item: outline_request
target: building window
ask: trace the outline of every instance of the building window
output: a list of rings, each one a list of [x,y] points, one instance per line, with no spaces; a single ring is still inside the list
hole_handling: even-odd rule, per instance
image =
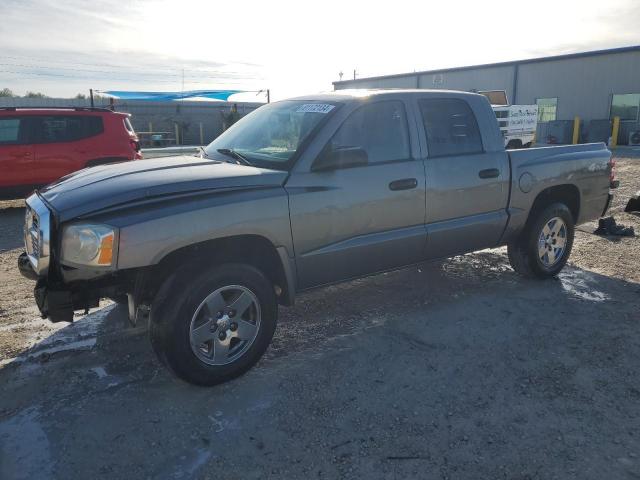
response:
[[[617,116],[622,120],[637,120],[640,102],[640,94],[614,94],[612,97],[610,112],[610,118]]]
[[[556,120],[557,110],[557,98],[539,98],[535,100],[538,107],[538,122],[547,122]]]

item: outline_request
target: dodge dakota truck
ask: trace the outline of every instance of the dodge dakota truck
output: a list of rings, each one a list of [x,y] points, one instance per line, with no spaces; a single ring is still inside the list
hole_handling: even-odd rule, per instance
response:
[[[609,206],[615,166],[604,143],[506,151],[494,113],[485,96],[466,92],[415,90],[371,90],[314,95],[267,104],[240,120],[195,156],[182,156],[92,167],[70,175],[32,194],[26,201],[25,248],[18,265],[22,273],[35,281],[35,300],[43,316],[53,321],[73,321],[74,311],[96,307],[101,297],[127,303],[131,322],[147,320],[152,344],[159,357],[176,375],[194,384],[213,385],[240,375],[257,362],[270,343],[276,327],[278,305],[292,305],[297,294],[308,289],[491,247],[507,245],[510,263],[517,272],[539,278],[553,277],[563,268],[571,252],[575,225],[602,216]]]

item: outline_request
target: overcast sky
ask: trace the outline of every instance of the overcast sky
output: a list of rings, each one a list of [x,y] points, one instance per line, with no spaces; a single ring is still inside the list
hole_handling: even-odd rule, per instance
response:
[[[29,89],[53,96],[71,96],[89,89],[116,90],[178,91],[185,90],[226,88],[241,89],[270,88],[274,99],[331,89],[341,70],[350,79],[355,68],[359,77],[500,61],[640,44],[640,3],[636,0],[439,1],[395,2],[298,1],[93,0],[0,0],[0,88],[7,87],[22,95]],[[250,94],[246,99],[260,98]]]

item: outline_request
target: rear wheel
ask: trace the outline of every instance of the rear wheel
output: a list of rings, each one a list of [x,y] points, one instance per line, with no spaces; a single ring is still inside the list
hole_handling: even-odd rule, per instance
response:
[[[547,278],[558,274],[566,264],[572,248],[575,230],[573,217],[571,212],[565,204],[556,203],[542,209],[529,220],[524,230],[518,239],[508,245],[508,255],[510,263],[514,270],[524,275],[542,278]]]
[[[174,283],[178,287],[160,302],[152,306],[151,340],[158,356],[179,377],[191,383],[202,385],[213,385],[227,381],[244,373],[258,361],[268,347],[274,333],[277,319],[277,303],[273,287],[263,273],[251,266],[242,264],[226,264],[196,276],[180,274]]]

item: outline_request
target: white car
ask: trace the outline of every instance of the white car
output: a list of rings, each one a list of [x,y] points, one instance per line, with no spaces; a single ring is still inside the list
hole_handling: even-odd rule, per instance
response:
[[[505,147],[510,149],[521,148],[529,148],[534,141],[537,125],[538,109],[538,105],[491,105],[498,121],[499,127],[504,139],[504,143]]]

